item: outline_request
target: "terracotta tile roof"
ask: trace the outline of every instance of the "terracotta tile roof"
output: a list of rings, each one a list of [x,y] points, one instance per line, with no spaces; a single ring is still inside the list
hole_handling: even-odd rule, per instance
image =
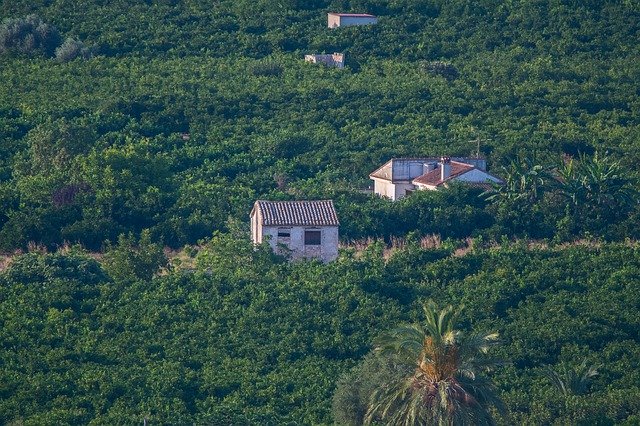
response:
[[[345,17],[360,17],[375,18],[375,16],[370,14],[347,13],[335,13],[331,12],[327,14],[331,15]]]
[[[257,200],[254,206],[254,210],[259,210],[262,218],[262,225],[271,226],[339,226],[339,221],[332,200],[294,201],[273,201]]]
[[[441,178],[441,170],[440,166],[437,168],[414,179],[413,182],[415,183],[432,186],[438,186],[450,180],[475,168],[473,165],[468,164],[455,161],[451,161],[451,172],[449,176],[443,180]]]

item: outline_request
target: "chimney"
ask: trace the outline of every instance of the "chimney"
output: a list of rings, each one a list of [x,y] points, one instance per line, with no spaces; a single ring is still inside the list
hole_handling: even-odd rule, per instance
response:
[[[425,174],[436,169],[437,167],[437,163],[433,162],[423,163],[423,174]]]
[[[439,180],[443,181],[448,178],[451,174],[451,161],[450,157],[441,157],[440,162],[441,175],[441,179]]]

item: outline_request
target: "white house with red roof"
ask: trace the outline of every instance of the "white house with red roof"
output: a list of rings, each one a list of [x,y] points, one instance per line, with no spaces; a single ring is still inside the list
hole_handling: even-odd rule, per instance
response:
[[[502,180],[486,171],[486,160],[482,158],[468,158],[462,157],[456,158],[443,157],[439,158],[402,158],[392,159],[373,172],[369,176],[374,182],[374,193],[395,200],[402,198],[416,190],[436,190],[446,186],[455,181],[487,189],[494,183],[501,184]]]
[[[348,26],[367,25],[372,25],[377,24],[377,17],[373,15],[368,14],[350,13],[328,13],[328,28],[335,28]]]
[[[252,238],[255,245],[267,241],[273,250],[277,253],[289,255],[291,259],[308,258],[317,258],[327,262],[335,260],[338,255],[338,234],[339,222],[332,200],[288,201],[273,201],[257,200],[250,214]]]

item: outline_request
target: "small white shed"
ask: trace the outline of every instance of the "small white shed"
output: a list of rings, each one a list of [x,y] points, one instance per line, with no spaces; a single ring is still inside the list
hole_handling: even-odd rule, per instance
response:
[[[259,244],[268,239],[269,244],[276,253],[289,254],[291,259],[308,258],[317,258],[327,262],[335,260],[338,255],[338,232],[339,222],[332,200],[294,201],[271,201],[257,200],[250,214],[252,238],[254,244]]]
[[[377,17],[373,15],[368,14],[348,13],[328,13],[328,27],[333,28],[349,26],[364,25],[370,25],[377,24]]]

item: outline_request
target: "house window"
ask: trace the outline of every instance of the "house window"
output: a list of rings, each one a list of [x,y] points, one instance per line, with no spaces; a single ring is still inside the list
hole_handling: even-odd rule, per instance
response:
[[[290,238],[290,231],[281,231],[279,230],[277,235],[279,239],[280,238]]]
[[[314,246],[321,245],[321,231],[305,231],[304,240],[305,245],[310,245]]]

